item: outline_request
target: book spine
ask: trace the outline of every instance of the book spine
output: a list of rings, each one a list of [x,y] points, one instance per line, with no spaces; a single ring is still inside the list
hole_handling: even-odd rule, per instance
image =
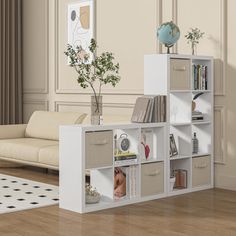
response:
[[[166,116],[167,106],[166,108],[167,102],[167,98],[168,97],[164,96],[164,122],[166,122]]]
[[[192,89],[195,89],[195,79],[194,81],[195,74],[194,69],[195,65],[193,63],[192,68]]]
[[[132,167],[131,165],[129,169],[130,177],[129,185],[130,189],[130,193],[129,197],[132,198],[133,192],[133,176],[132,171]]]
[[[136,185],[136,166],[132,166],[132,173],[133,179],[132,177],[133,181],[133,191],[132,196],[133,198],[136,197],[136,190],[137,192]]]
[[[160,122],[161,120],[161,96],[158,96],[158,121],[156,122]]]
[[[194,65],[194,90],[197,90],[197,67],[198,66]]]
[[[128,197],[129,199],[130,195],[130,167],[126,167],[126,197]]]
[[[197,65],[197,88],[199,91],[200,87],[200,65]]]

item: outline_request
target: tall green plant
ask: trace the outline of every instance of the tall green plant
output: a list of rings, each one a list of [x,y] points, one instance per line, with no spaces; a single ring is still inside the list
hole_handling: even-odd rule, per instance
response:
[[[96,51],[98,47],[96,40],[91,38],[91,42],[89,48],[89,53],[84,50],[81,46],[77,46],[75,49],[69,44],[67,45],[67,49],[64,53],[69,59],[69,65],[74,68],[78,75],[77,81],[82,88],[86,89],[87,87],[91,87],[95,97],[97,108],[99,111],[99,98],[101,95],[102,86],[110,84],[115,87],[120,80],[119,71],[119,63],[114,62],[115,59],[113,53],[109,52],[104,52],[100,55],[96,55]]]

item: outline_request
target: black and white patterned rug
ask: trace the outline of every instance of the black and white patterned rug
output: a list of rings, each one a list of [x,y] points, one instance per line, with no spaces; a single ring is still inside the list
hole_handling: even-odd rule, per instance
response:
[[[58,186],[50,185],[25,179],[0,174],[0,214],[5,213],[42,207],[51,205],[55,205],[59,203],[59,190]]]

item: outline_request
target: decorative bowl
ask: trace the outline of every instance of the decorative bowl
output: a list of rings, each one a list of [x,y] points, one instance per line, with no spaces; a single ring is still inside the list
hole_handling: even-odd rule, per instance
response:
[[[99,202],[101,198],[101,196],[102,195],[98,194],[94,196],[90,195],[86,195],[86,203],[89,204],[94,204]]]

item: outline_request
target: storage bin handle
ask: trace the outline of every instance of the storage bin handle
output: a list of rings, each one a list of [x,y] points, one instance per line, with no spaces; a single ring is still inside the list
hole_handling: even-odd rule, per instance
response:
[[[177,67],[175,65],[173,69],[176,71],[186,71],[186,67],[185,66],[181,67]]]
[[[204,163],[196,165],[195,164],[195,168],[206,168],[207,167],[207,163]]]
[[[160,171],[158,170],[155,171],[150,173],[145,174],[148,176],[156,176],[160,174]]]
[[[95,145],[104,145],[108,144],[108,142],[105,138],[104,140],[98,141],[92,144]]]

